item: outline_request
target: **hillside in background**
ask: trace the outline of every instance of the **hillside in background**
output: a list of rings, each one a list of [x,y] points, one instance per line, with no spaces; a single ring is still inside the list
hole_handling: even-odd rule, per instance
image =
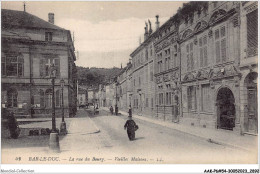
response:
[[[121,70],[120,68],[115,68],[117,67],[111,68],[100,68],[90,67],[92,68],[86,67],[77,67],[78,83],[80,86],[84,86],[87,87],[91,85],[93,85],[93,87],[98,87],[99,84],[104,84],[108,83],[111,78],[113,78],[118,75]]]

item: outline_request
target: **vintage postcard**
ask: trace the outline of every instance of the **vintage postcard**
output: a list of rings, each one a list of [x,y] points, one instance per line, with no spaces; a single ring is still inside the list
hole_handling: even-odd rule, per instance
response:
[[[96,2],[81,1],[77,2],[69,1],[1,1],[1,164],[258,164],[258,104],[257,100],[258,66],[258,1],[168,1],[118,2],[114,1]],[[235,169],[224,172],[258,173],[260,168],[252,169]],[[205,173],[218,172],[205,167]]]

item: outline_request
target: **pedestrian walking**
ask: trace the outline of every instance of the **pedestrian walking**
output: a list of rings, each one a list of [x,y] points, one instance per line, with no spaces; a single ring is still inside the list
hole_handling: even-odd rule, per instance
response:
[[[129,111],[128,112],[130,117],[132,117],[132,109],[130,104],[129,109]]]
[[[124,129],[127,129],[127,134],[130,141],[133,141],[135,138],[135,132],[138,128],[138,125],[134,122],[136,121],[132,120],[132,116],[128,116],[128,120],[126,122],[124,126]]]
[[[118,115],[118,107],[119,106],[115,105],[115,115]]]
[[[113,116],[113,106],[110,106],[110,111]]]

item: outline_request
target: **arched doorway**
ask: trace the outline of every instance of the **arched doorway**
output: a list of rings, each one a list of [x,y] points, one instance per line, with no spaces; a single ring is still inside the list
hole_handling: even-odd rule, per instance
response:
[[[258,74],[255,72],[250,72],[245,79],[245,84],[247,95],[246,94],[247,102],[247,103],[245,107],[245,127],[247,132],[253,133],[257,133],[258,125],[258,116],[257,97],[257,82]]]
[[[229,88],[225,87],[219,90],[217,96],[217,127],[221,129],[232,130],[235,126],[235,101],[234,96],[232,92]]]

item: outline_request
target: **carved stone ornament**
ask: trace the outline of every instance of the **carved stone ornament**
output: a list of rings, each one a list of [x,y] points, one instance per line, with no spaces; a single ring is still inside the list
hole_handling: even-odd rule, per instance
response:
[[[197,45],[198,41],[197,37],[195,37],[193,43],[194,41],[194,45]]]

